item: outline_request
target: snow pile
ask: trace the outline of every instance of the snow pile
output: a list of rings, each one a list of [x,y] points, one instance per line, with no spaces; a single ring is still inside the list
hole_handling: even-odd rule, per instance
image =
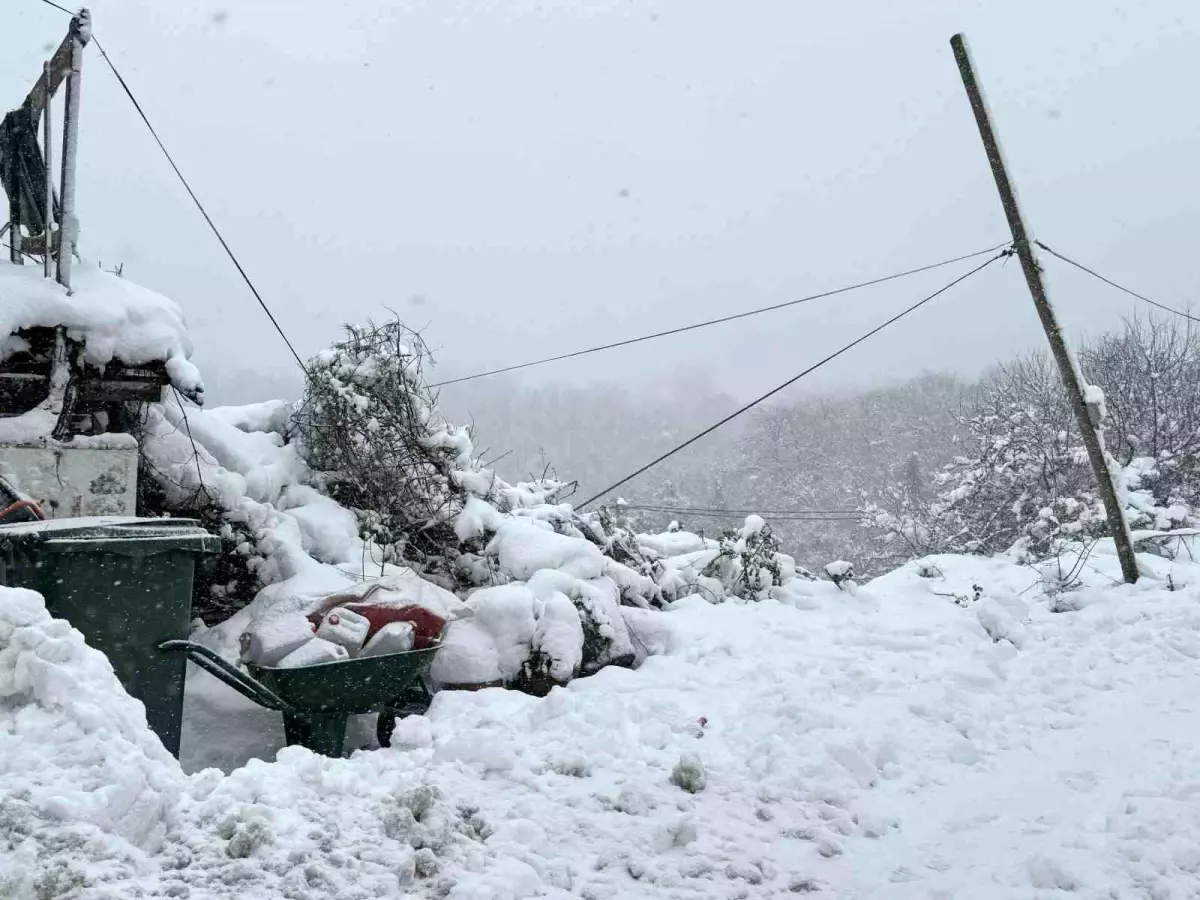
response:
[[[451,623],[432,674],[439,684],[518,684],[537,691],[612,663],[635,664],[648,650],[628,623],[631,608],[651,608],[698,591],[715,602],[737,596],[761,600],[796,576],[795,564],[778,547],[765,523],[756,516],[717,542],[684,533],[633,535],[605,512],[580,516],[557,499],[563,486],[556,482],[506,483],[473,459],[470,439],[462,432],[431,425],[431,442],[450,441],[455,456],[449,477],[464,494],[449,533],[458,548],[418,570],[400,563],[393,547],[379,545],[371,516],[346,508],[318,490],[322,478],[310,469],[297,442],[290,439],[286,407],[278,402],[242,408],[186,411],[174,399],[148,408],[142,453],[166,495],[168,507],[184,510],[197,498],[206,498],[218,510],[228,558],[240,561],[261,586],[253,602],[199,638],[231,659],[237,658],[242,633],[268,627],[279,614],[311,612],[329,606],[329,596],[349,597],[378,583],[408,599],[426,597],[432,610],[451,619],[462,617],[463,597],[473,619]],[[218,593],[237,591],[238,583],[215,584]]]
[[[71,294],[51,279],[45,279],[40,267],[0,262],[0,361],[24,346],[13,333],[24,328],[66,326],[68,338],[81,342],[84,362],[101,368],[113,361],[135,366],[163,360],[173,385],[186,395],[201,397],[204,389],[199,372],[189,360],[193,348],[181,310],[173,301],[134,283],[85,264],[73,269],[73,290]]]
[[[477,457],[471,431],[443,420],[422,371],[430,356],[419,336],[395,322],[347,327],[345,337],[309,362],[305,397],[291,409],[278,401],[235,409],[184,411],[175,398],[148,408],[143,433],[144,468],[159,483],[165,512],[200,516],[219,528],[225,551],[208,597],[198,605],[207,623],[234,616],[199,638],[232,660],[242,635],[281,613],[311,612],[326,605],[324,598],[394,576],[425,581],[465,601],[474,616],[470,624],[451,622],[435,671],[436,680],[445,684],[502,683],[540,691],[611,663],[635,664],[648,650],[627,625],[630,608],[650,609],[699,591],[712,600],[768,598],[798,574],[764,520],[754,515],[712,545],[693,535],[637,536],[617,511],[579,514],[563,501],[574,485],[548,478],[509,485]]]
[[[663,651],[635,671],[612,667],[539,698],[501,690],[439,693],[429,714],[400,721],[389,749],[331,761],[294,748],[226,775],[209,770],[187,780],[162,847],[122,871],[101,865],[78,874],[80,896],[284,897],[319,900],[402,895],[418,898],[787,897],[969,897],[976,900],[1053,897],[1190,897],[1200,895],[1200,818],[1194,778],[1200,761],[1194,722],[1200,685],[1200,563],[1142,555],[1139,585],[1113,585],[1119,569],[1111,544],[1100,543],[1070,590],[1074,612],[1055,613],[1034,572],[1010,558],[943,556],[921,560],[848,593],[829,582],[797,578],[762,602],[711,604],[694,595],[659,613],[630,609],[639,623],[658,623]],[[523,593],[552,597],[550,586],[531,583],[485,589],[497,606],[528,607]],[[71,849],[55,844],[41,860],[51,868]]]
[[[0,868],[0,897],[64,896],[89,879],[125,877],[146,867],[142,852],[160,850],[184,787],[184,780],[177,764],[147,727],[143,706],[123,692],[105,655],[86,646],[81,635],[64,621],[51,619],[40,596],[32,591],[0,587],[0,798],[0,820],[5,862]]]

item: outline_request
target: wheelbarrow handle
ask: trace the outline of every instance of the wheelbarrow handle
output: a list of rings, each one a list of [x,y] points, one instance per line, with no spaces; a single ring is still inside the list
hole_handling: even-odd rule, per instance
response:
[[[169,640],[160,644],[158,650],[165,652],[186,652],[190,660],[200,668],[212,675],[226,685],[259,705],[288,714],[293,712],[292,707],[275,693],[255,679],[235,667],[209,648],[196,642],[185,640]]]

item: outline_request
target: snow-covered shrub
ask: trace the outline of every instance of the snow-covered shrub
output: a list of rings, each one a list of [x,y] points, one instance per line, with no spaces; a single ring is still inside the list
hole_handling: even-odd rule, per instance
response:
[[[444,555],[447,548],[458,545],[450,522],[465,504],[467,493],[453,476],[455,470],[470,467],[472,447],[469,430],[440,421],[422,371],[430,357],[422,338],[397,321],[345,326],[345,338],[316,356],[308,365],[305,396],[291,419],[302,457],[314,473],[316,485],[328,496],[357,514],[361,536],[385,549],[391,561],[402,558],[425,562]]]
[[[670,782],[686,792],[692,794],[700,793],[707,785],[707,773],[702,761],[697,753],[689,751],[683,753],[674,767],[670,775]]]
[[[780,556],[780,544],[769,526],[760,516],[750,515],[741,529],[727,529],[721,537],[718,554],[705,568],[702,574],[719,579],[727,592],[742,599],[755,600],[767,598],[771,588],[782,584],[784,580]]]
[[[844,586],[852,586],[855,577],[855,573],[853,564],[844,560],[838,560],[827,564],[823,569],[832,583],[840,588]]]

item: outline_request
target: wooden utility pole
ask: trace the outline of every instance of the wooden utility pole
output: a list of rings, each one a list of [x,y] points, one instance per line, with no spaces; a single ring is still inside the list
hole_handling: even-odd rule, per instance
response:
[[[1084,394],[1084,381],[1075,359],[1068,349],[1042,280],[1040,267],[1035,257],[990,119],[988,110],[976,76],[964,36],[956,33],[950,42],[988,159],[1026,281],[1069,398],[1096,480],[1104,505],[1125,581],[1132,584],[1138,580],[1139,572],[1130,534],[1118,497],[1111,466],[1103,445],[1102,424],[1098,418],[1094,421]]]

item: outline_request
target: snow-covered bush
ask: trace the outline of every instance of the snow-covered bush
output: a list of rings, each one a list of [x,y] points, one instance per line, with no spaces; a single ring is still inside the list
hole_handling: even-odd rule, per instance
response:
[[[719,579],[727,592],[743,599],[755,600],[767,598],[771,588],[781,585],[784,580],[780,557],[780,546],[769,525],[759,516],[753,515],[747,518],[742,528],[726,530],[721,537],[718,554],[703,571],[705,575]]]
[[[305,395],[290,423],[302,456],[314,473],[314,486],[357,515],[361,537],[381,547],[388,562],[401,559],[426,562],[443,557],[447,548],[458,544],[450,521],[462,508],[468,494],[453,476],[456,470],[470,467],[472,446],[469,430],[440,421],[423,373],[430,356],[422,338],[397,321],[345,326],[346,337],[309,362]]]
[[[903,545],[916,557],[938,552],[998,553],[1014,548],[1037,560],[1055,556],[1066,545],[1107,535],[1107,518],[1058,372],[1044,355],[1033,355],[999,367],[983,384],[960,422],[966,433],[961,454],[934,477],[931,491],[895,486],[888,499],[866,506],[865,524],[883,529],[892,545]],[[1085,347],[1080,356],[1088,387],[1089,408],[1110,432],[1108,443],[1117,457],[1111,461],[1128,522],[1134,528],[1165,530],[1196,524],[1192,511],[1200,502],[1200,484],[1193,476],[1200,463],[1200,404],[1190,386],[1200,386],[1200,339],[1187,328],[1152,321],[1128,323],[1122,333],[1105,336]]]
[[[841,588],[845,587],[852,588],[854,583],[855,571],[852,563],[844,560],[837,560],[827,564],[823,569],[833,584]]]

